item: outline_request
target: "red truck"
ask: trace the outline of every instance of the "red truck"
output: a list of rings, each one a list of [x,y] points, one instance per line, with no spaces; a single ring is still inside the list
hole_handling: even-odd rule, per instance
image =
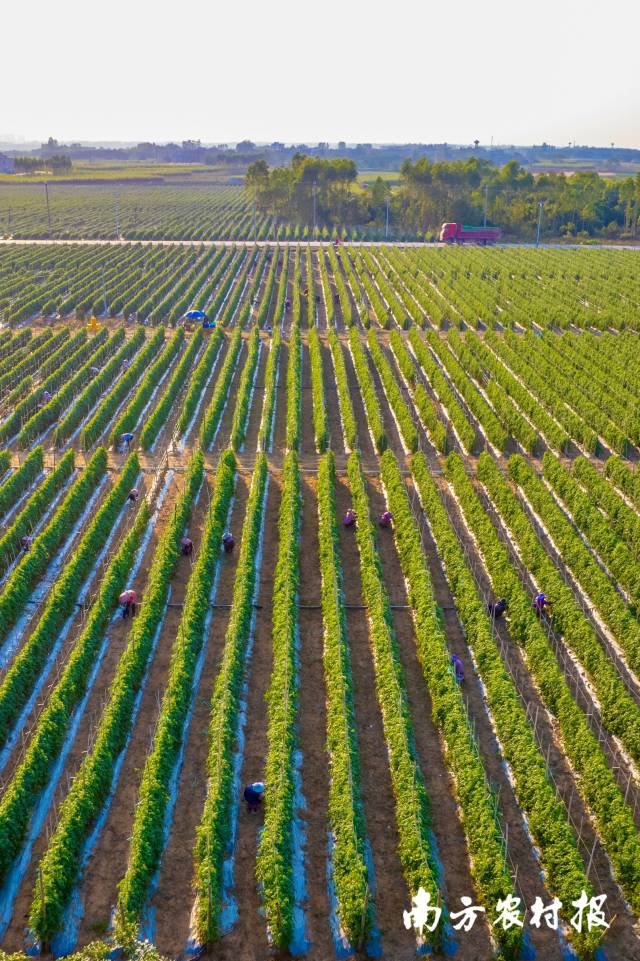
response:
[[[501,238],[501,229],[492,227],[476,227],[463,225],[459,223],[444,223],[441,229],[439,238],[440,242],[451,243],[472,243],[484,245],[495,243]]]

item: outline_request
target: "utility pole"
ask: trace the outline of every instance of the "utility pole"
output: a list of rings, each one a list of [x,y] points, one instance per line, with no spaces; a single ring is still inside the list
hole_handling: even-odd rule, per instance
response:
[[[45,190],[46,203],[47,209],[48,222],[49,234],[51,233],[51,219],[49,199],[48,188],[48,184],[45,180],[44,186]]]
[[[537,226],[536,247],[539,247],[541,227],[542,213],[545,201],[539,201],[538,205],[539,209]]]
[[[388,239],[389,227],[389,206],[390,202],[387,196],[386,205],[386,211],[385,234],[385,239]]]
[[[487,220],[488,198],[488,184],[485,184],[484,193],[485,193],[484,208],[484,220],[483,225],[486,229],[487,224]]]

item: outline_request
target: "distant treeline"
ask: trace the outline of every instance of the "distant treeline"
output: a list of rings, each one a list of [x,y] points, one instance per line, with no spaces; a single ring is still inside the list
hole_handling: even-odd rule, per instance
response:
[[[355,162],[343,159],[323,160],[302,154],[295,154],[289,167],[269,167],[263,159],[249,165],[246,182],[260,209],[276,220],[331,227],[341,225],[376,226],[385,231],[388,217],[391,235],[421,235],[431,239],[446,220],[474,225],[487,224],[500,226],[508,237],[531,240],[540,216],[542,236],[584,239],[637,237],[640,208],[640,175],[618,180],[604,178],[593,172],[532,174],[512,159],[500,168],[477,156],[465,160],[432,162],[423,157],[415,161],[405,160],[400,169],[400,185],[395,189],[378,177],[356,189],[357,171]]]

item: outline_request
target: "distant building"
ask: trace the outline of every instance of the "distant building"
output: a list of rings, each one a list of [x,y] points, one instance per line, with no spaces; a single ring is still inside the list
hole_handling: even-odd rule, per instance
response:
[[[4,154],[0,153],[0,173],[6,174],[10,174],[15,172],[15,164],[14,159]]]

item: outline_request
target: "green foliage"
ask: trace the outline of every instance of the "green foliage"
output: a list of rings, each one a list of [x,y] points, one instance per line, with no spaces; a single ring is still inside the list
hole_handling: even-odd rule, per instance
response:
[[[209,750],[207,762],[207,795],[197,833],[194,855],[197,898],[196,922],[198,935],[202,943],[210,943],[218,937],[223,864],[231,831],[231,807],[237,801],[233,796],[233,756],[246,654],[254,614],[253,605],[257,582],[257,563],[267,479],[267,462],[264,454],[258,454],[244,521],[230,615],[224,641],[222,660],[213,691],[209,727]]]
[[[214,439],[226,404],[229,396],[229,389],[235,370],[239,354],[242,347],[241,327],[236,327],[230,339],[227,353],[217,379],[211,400],[206,410],[201,424],[199,438],[201,447],[205,451],[209,449]]]
[[[384,428],[376,390],[361,341],[358,329],[354,326],[350,329],[349,342],[350,350],[367,418],[369,430],[373,441],[378,451],[381,452],[385,450],[387,445],[387,437]]]
[[[360,947],[369,934],[373,911],[373,896],[370,890],[365,850],[366,834],[359,779],[360,772],[352,689],[352,677],[337,529],[335,495],[335,472],[333,454],[329,451],[320,462],[317,487],[321,586],[324,635],[323,657],[325,682],[327,690],[327,741],[330,765],[329,818],[333,836],[332,867],[341,926],[354,946]]]
[[[116,914],[116,938],[121,927],[139,921],[146,901],[150,882],[159,865],[165,843],[163,827],[170,795],[169,786],[184,736],[184,727],[193,696],[193,683],[197,663],[205,638],[211,588],[220,557],[220,545],[235,485],[235,457],[229,449],[220,460],[216,472],[212,496],[199,550],[188,584],[180,622],[173,646],[167,680],[155,729],[152,748],[145,762],[139,789],[132,831],[127,869],[119,884]]]
[[[198,330],[191,338],[187,347],[181,359],[177,365],[157,405],[143,428],[140,439],[141,448],[148,451],[153,445],[159,433],[170,414],[174,403],[188,376],[195,359],[201,348],[203,337],[202,331]]]
[[[539,690],[544,703],[556,720],[558,735],[566,754],[578,776],[578,787],[591,811],[603,844],[610,858],[615,876],[631,905],[640,905],[640,844],[632,812],[627,806],[604,756],[597,738],[592,732],[584,715],[574,700],[555,656],[549,640],[533,610],[530,597],[521,585],[517,572],[476,494],[459,457],[453,453],[447,460],[447,475],[453,484],[468,522],[476,538],[497,596],[505,596],[509,602],[509,627],[512,638],[522,646],[526,662]]]
[[[131,358],[139,349],[145,340],[144,329],[138,329],[130,339],[124,342],[120,348],[99,373],[91,380],[77,397],[63,418],[57,426],[53,436],[55,445],[61,447],[82,421],[93,409],[95,402],[112,384],[122,369],[123,362]]]
[[[398,855],[410,893],[414,896],[421,887],[431,895],[431,904],[440,900],[437,878],[437,868],[431,844],[431,826],[429,802],[423,778],[416,756],[405,680],[374,532],[370,517],[370,507],[358,454],[354,453],[348,458],[347,469],[354,508],[358,517],[356,532],[362,581],[362,594],[368,608],[369,629],[375,667],[377,696],[382,716],[384,734],[389,756],[390,773],[395,803],[396,822],[399,838]],[[430,937],[437,944],[440,935],[437,929]]]
[[[591,890],[575,839],[567,820],[566,811],[547,775],[545,761],[537,746],[533,730],[524,711],[512,679],[505,669],[493,634],[483,598],[479,594],[475,581],[422,454],[417,454],[412,460],[412,469],[422,505],[430,525],[474,660],[486,691],[487,703],[493,717],[501,748],[513,772],[515,796],[527,816],[532,836],[540,851],[541,863],[546,872],[549,890],[567,905],[574,899],[576,890]],[[596,931],[582,938],[579,948],[587,958],[600,938]],[[456,483],[456,494],[465,508],[467,500]],[[451,454],[447,463],[459,472]],[[512,593],[508,595],[511,610]]]
[[[458,400],[441,370],[416,329],[412,328],[409,332],[408,338],[415,356],[423,370],[434,392],[446,411],[453,429],[463,448],[466,453],[473,453],[476,445],[476,439],[475,432]]]
[[[333,362],[335,381],[339,404],[344,441],[347,451],[355,450],[358,442],[356,423],[353,408],[344,358],[338,337],[334,330],[328,330],[328,340]]]
[[[0,876],[4,877],[12,862],[19,852],[27,829],[30,815],[48,781],[51,766],[61,750],[73,712],[85,692],[92,665],[132,563],[150,513],[144,501],[135,522],[111,560],[99,587],[98,594],[62,673],[38,719],[37,726],[24,757],[13,774],[0,803]],[[33,634],[5,677],[0,690],[0,718],[5,738],[8,724],[21,710],[48,647],[54,642],[55,634],[43,636],[47,630],[54,632],[65,619],[75,596],[75,584],[66,570],[35,632],[40,635],[36,641]],[[114,486],[112,504],[105,503],[92,526],[95,531],[99,524],[104,527],[110,523],[109,510],[113,511],[113,504],[121,505],[125,495],[125,481],[130,484],[130,478],[122,474],[123,483]],[[57,615],[52,608],[55,602],[64,607]],[[131,470],[137,472],[137,462],[130,458]],[[30,658],[38,659],[35,665]]]
[[[16,557],[21,548],[21,540],[25,535],[30,535],[56,496],[63,488],[74,469],[74,453],[70,450],[61,460],[55,469],[49,473],[27,500],[24,506],[0,541],[0,570],[4,573]],[[37,459],[31,462],[34,470],[37,463]],[[39,457],[43,457],[42,448],[35,448],[41,452]],[[36,470],[36,476],[40,472]]]
[[[231,447],[238,452],[244,443],[249,413],[249,405],[252,394],[259,356],[260,343],[259,327],[256,323],[252,328],[248,341],[248,352],[241,376],[235,403],[231,434]]]
[[[181,348],[184,338],[184,328],[177,329],[157,359],[146,372],[129,402],[113,427],[110,437],[111,443],[116,447],[119,443],[121,435],[125,432],[133,432],[139,425],[139,418],[152,396],[159,382],[170,366]]]
[[[287,411],[286,420],[286,439],[285,444],[288,451],[298,451],[300,443],[301,373],[301,345],[299,325],[294,322],[291,328],[288,347],[288,359],[286,381]]]
[[[316,449],[319,453],[323,453],[327,448],[329,440],[328,425],[326,407],[326,401],[323,383],[323,366],[321,345],[316,327],[312,327],[309,332],[309,355],[313,408],[314,433]]]
[[[42,471],[44,462],[43,449],[40,445],[31,451],[17,470],[12,473],[0,486],[0,517],[5,515],[16,503],[20,497],[29,487]],[[0,454],[0,468],[7,469],[10,463],[10,453],[3,450]]]
[[[83,843],[110,790],[115,762],[128,737],[136,695],[143,679],[155,636],[164,616],[170,580],[178,561],[180,540],[190,515],[193,501],[202,484],[204,467],[202,455],[198,452],[193,458],[186,473],[183,492],[177,502],[168,525],[157,546],[150,569],[142,607],[129,632],[128,643],[119,661],[115,676],[110,686],[106,706],[98,727],[94,744],[59,810],[58,822],[40,862],[39,870],[43,885],[36,885],[30,913],[30,927],[46,942],[59,929],[78,874]]]
[[[272,623],[273,667],[267,695],[268,712],[267,733],[268,750],[265,773],[264,827],[260,838],[256,864],[257,878],[262,887],[263,903],[266,919],[274,944],[281,949],[288,948],[292,933],[294,902],[292,862],[292,831],[294,812],[294,755],[297,739],[296,724],[298,701],[297,655],[296,650],[298,623],[297,611],[298,565],[300,518],[300,479],[296,452],[292,450],[286,454],[282,477],[283,485],[278,524],[279,536],[278,556],[274,573]]]
[[[263,452],[270,448],[276,399],[276,386],[278,378],[278,367],[280,352],[281,338],[280,329],[276,328],[271,339],[269,353],[265,366],[264,389],[264,395],[262,415],[257,442],[257,450]]]
[[[399,386],[392,368],[377,340],[376,334],[370,329],[367,339],[372,358],[380,376],[384,390],[402,437],[405,446],[408,451],[415,452],[418,447],[418,433],[410,410]]]
[[[193,375],[190,379],[188,388],[182,404],[178,427],[179,433],[184,433],[191,422],[208,380],[224,339],[224,335],[220,327],[216,327],[210,335],[208,343],[203,354],[194,371]]]
[[[451,668],[448,646],[440,612],[437,606],[427,562],[421,545],[421,536],[396,459],[391,451],[386,451],[381,458],[382,477],[389,507],[393,515],[396,545],[408,590],[408,600],[413,612],[418,655],[432,703],[432,716],[444,739],[446,763],[453,777],[456,795],[469,850],[472,876],[481,902],[490,913],[498,902],[514,892],[504,848],[504,841],[494,808],[494,800],[472,730],[461,689]],[[495,931],[505,958],[519,958],[521,931],[513,929]]]
[[[88,450],[103,433],[123,401],[144,373],[164,343],[164,328],[159,328],[118,380],[97,408],[85,426],[80,436],[80,440],[84,449]]]

